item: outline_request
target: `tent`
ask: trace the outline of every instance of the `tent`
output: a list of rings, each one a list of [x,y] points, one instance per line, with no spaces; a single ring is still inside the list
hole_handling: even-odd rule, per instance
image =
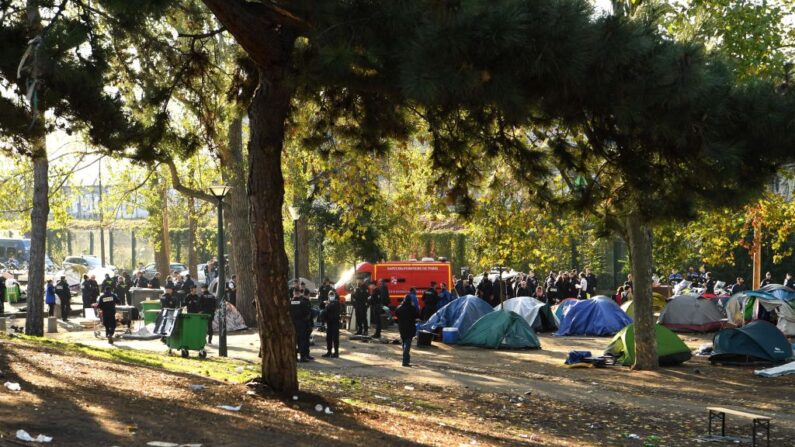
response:
[[[568,308],[560,323],[560,327],[555,335],[563,336],[568,335],[613,335],[628,325],[632,323],[632,319],[611,299],[597,299],[581,300],[576,302]]]
[[[570,306],[579,301],[575,298],[568,298],[563,300],[553,307],[553,314],[556,320],[558,326],[567,312]]]
[[[668,303],[658,319],[658,323],[666,327],[675,331],[706,332],[714,331],[720,329],[724,315],[715,299],[706,299],[698,295],[681,295],[673,298]]]
[[[242,316],[236,308],[236,307],[229,302],[226,302],[226,328],[228,332],[232,332],[247,329],[247,326]],[[216,310],[213,322],[213,330],[218,333],[220,326],[220,310]]]
[[[424,330],[432,332],[439,328],[452,327],[458,328],[461,337],[465,336],[470,327],[480,318],[485,315],[494,311],[490,304],[478,297],[472,295],[468,295],[461,298],[456,299],[444,306],[431,316],[428,321],[417,326],[418,330]]]
[[[786,301],[791,301],[795,300],[795,290],[780,284],[769,284],[758,290],[760,291],[768,293],[776,298]]]
[[[658,313],[662,311],[668,303],[661,293],[653,292],[652,297],[652,307],[654,313]],[[632,300],[625,302],[621,304],[621,309],[625,311],[630,317],[634,319],[634,305]]]
[[[758,319],[741,328],[730,328],[719,331],[713,339],[713,353],[709,358],[712,363],[746,363],[759,362],[782,363],[787,361],[793,357],[793,349],[784,335],[772,324]]]
[[[733,295],[726,305],[727,320],[738,327],[760,318],[760,310],[775,311],[778,317],[778,322],[777,326],[781,332],[788,336],[795,336],[795,298],[795,294],[789,295],[790,289],[783,286],[771,284],[759,290],[743,292]]]
[[[535,333],[525,319],[515,312],[502,309],[487,314],[482,317],[469,329],[464,337],[460,339],[459,344],[490,348],[509,348],[513,349],[532,348],[540,348],[540,343]]]
[[[532,297],[515,297],[507,300],[501,304],[495,307],[495,311],[503,309],[512,311],[522,316],[535,331],[551,331],[557,329],[557,323],[553,316],[549,305],[538,300]]]
[[[657,353],[660,366],[678,365],[690,359],[692,355],[689,348],[685,344],[677,335],[665,327],[658,324],[655,328],[657,344]],[[616,356],[619,362],[626,366],[633,365],[635,360],[634,329],[634,324],[631,324],[626,327],[617,333],[608,346],[604,354]]]

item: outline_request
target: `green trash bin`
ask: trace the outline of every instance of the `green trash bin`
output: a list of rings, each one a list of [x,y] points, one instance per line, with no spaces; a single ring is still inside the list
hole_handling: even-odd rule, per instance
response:
[[[146,300],[141,302],[141,311],[144,317],[145,325],[155,321],[160,312],[161,306],[161,302],[158,300]],[[151,310],[157,311],[151,321],[147,318],[147,313]]]
[[[6,298],[9,303],[15,303],[19,302],[21,292],[19,284],[14,284],[6,289]]]
[[[147,325],[151,323],[155,323],[157,319],[160,314],[160,310],[156,309],[151,309],[144,311],[144,324]]]
[[[180,349],[182,357],[188,357],[188,350],[199,351],[199,358],[206,358],[205,348],[208,323],[210,316],[206,314],[190,313],[182,313],[178,315],[175,327],[171,334],[166,340],[169,351],[173,349]]]

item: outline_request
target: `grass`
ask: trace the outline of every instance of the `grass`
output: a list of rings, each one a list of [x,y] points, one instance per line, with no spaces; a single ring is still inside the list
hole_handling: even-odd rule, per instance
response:
[[[29,344],[53,348],[63,351],[86,355],[96,358],[162,369],[173,372],[194,374],[218,380],[236,383],[244,383],[259,375],[257,365],[242,360],[216,357],[202,360],[195,358],[183,358],[178,355],[170,355],[132,349],[104,349],[73,342],[66,342],[43,337],[35,337],[23,335],[14,335],[12,340],[18,340]],[[7,339],[7,335],[1,337]]]

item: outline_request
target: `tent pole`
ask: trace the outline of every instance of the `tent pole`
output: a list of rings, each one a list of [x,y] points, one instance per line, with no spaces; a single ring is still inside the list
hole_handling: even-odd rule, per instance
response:
[[[758,219],[755,219],[753,225],[754,230],[753,247],[753,278],[752,289],[759,289],[761,282],[761,236],[762,238],[761,224]]]

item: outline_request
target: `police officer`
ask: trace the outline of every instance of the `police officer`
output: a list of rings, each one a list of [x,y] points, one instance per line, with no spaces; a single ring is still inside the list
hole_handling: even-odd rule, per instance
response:
[[[197,288],[197,286],[193,279],[191,278],[190,274],[186,274],[184,282],[182,284],[182,289],[187,293],[191,293],[192,290]]]
[[[298,353],[300,357],[300,362],[307,362],[315,359],[310,356],[309,349],[309,340],[307,328],[312,317],[312,313],[310,301],[302,295],[299,289],[295,288],[293,291],[293,297],[290,303],[290,314],[294,325],[297,341]]]
[[[161,302],[161,307],[165,309],[165,308],[174,309],[180,307],[177,298],[173,294],[173,288],[166,286],[165,290],[165,294],[161,296],[160,300]]]
[[[185,298],[184,304],[186,307],[188,313],[198,313],[200,310],[200,298],[197,292],[197,288],[195,284],[193,284],[188,295]]]
[[[110,344],[113,344],[113,337],[116,327],[116,305],[120,303],[118,297],[112,293],[112,287],[106,287],[102,296],[98,297],[98,306],[102,312],[103,324],[105,327],[106,336]]]
[[[357,329],[355,335],[367,335],[368,330],[367,313],[367,304],[368,296],[367,291],[363,283],[360,282],[352,295],[353,306],[354,306]]]
[[[324,357],[339,358],[339,341],[340,323],[341,307],[334,290],[328,292],[328,303],[322,313],[325,324],[327,329],[326,334],[327,353],[322,356]]]
[[[368,304],[370,312],[370,322],[375,325],[375,331],[373,335],[374,338],[381,338],[381,315],[383,308],[379,289],[373,286],[369,289]]]
[[[4,276],[0,276],[0,314],[4,314],[4,304],[6,300],[6,285],[5,283],[6,279]]]
[[[114,280],[110,277],[110,275],[106,273],[104,278],[101,284],[101,288],[103,291],[110,286],[111,290],[115,288],[115,284]]]
[[[199,298],[200,313],[211,315],[208,324],[208,328],[207,332],[208,338],[208,344],[212,344],[213,330],[213,324],[215,312],[217,308],[217,300],[215,296],[209,292],[207,284],[202,284],[202,292]]]
[[[70,306],[71,297],[71,293],[65,276],[61,276],[55,287],[55,293],[59,298],[61,302],[61,315],[64,322],[68,321],[68,315],[71,310],[71,304]]]
[[[423,306],[422,313],[422,317],[423,321],[427,321],[437,310],[438,302],[439,299],[435,289],[436,285],[435,281],[432,281],[429,287],[425,289],[422,296]]]

